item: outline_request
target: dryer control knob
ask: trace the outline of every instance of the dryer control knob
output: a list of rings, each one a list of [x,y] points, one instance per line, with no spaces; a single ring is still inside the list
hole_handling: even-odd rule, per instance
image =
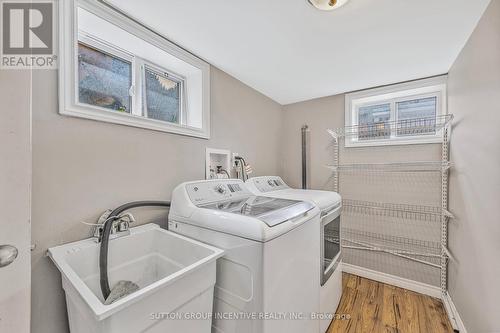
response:
[[[223,194],[227,191],[226,190],[223,185],[219,185],[215,187],[216,192],[221,193],[219,194]]]

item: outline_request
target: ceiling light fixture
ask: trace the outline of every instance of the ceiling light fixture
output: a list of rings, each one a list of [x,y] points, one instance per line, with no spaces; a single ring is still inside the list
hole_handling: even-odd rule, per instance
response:
[[[342,6],[350,0],[307,0],[308,4],[309,3],[316,8],[323,11],[330,11],[338,8]]]

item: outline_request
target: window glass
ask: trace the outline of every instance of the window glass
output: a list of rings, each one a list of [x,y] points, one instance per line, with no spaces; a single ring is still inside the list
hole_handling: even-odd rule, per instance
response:
[[[181,91],[181,82],[172,78],[169,78],[168,74],[158,72],[146,67],[145,70],[145,114],[148,118],[176,123],[180,123],[181,103],[180,93]]]
[[[131,98],[129,92],[132,83],[132,77],[131,73],[132,69],[131,63],[95,49],[79,42],[78,47],[78,97],[80,103],[88,104],[120,112],[131,113]]]
[[[397,135],[400,136],[405,136],[417,134],[435,134],[435,128],[437,108],[437,97],[432,97],[415,99],[398,102],[396,102],[396,109],[398,122]]]
[[[389,121],[390,120],[391,106],[389,102],[384,104],[372,105],[359,107],[358,112],[358,140],[364,140],[390,138],[391,132]]]

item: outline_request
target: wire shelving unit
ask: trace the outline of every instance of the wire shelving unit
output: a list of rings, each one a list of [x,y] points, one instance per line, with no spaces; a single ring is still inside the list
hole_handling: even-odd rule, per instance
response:
[[[453,166],[449,159],[449,143],[453,115],[445,115],[434,118],[423,118],[395,121],[366,125],[350,126],[332,130],[327,130],[333,139],[334,149],[333,164],[325,166],[333,171],[333,184],[335,192],[339,192],[339,177],[344,173],[437,173],[441,175],[440,193],[441,197],[440,206],[430,206],[395,203],[386,203],[348,199],[343,200],[344,213],[353,214],[358,214],[370,216],[378,216],[409,220],[425,221],[438,224],[436,229],[440,232],[440,243],[414,239],[410,234],[407,238],[352,229],[342,227],[341,244],[343,248],[366,251],[372,251],[385,253],[418,263],[431,266],[440,270],[440,287],[444,296],[447,291],[447,272],[448,260],[454,260],[448,248],[448,223],[453,216],[448,210],[448,185],[449,169]],[[393,132],[401,136],[423,136],[439,133],[441,138],[441,160],[435,161],[346,164],[340,164],[340,144],[344,138],[353,137],[359,140],[389,138]]]

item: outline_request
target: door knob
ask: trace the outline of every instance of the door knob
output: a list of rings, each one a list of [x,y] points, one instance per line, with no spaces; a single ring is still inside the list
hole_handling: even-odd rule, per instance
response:
[[[17,258],[18,252],[17,248],[11,245],[0,245],[0,268],[7,266],[10,264]]]

